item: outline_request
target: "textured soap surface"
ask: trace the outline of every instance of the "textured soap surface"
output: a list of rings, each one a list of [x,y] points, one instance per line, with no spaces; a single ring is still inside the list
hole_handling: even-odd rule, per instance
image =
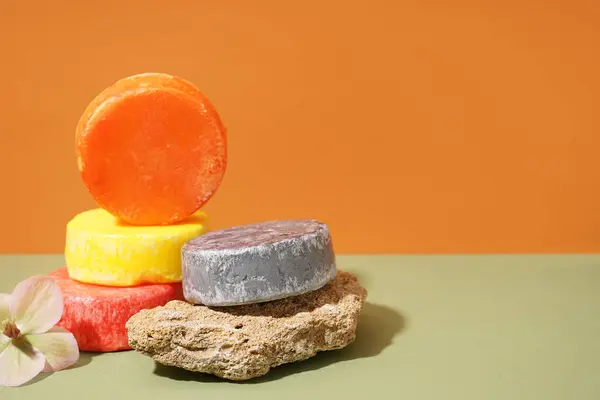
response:
[[[170,301],[183,299],[180,283],[157,284],[125,288],[101,286],[81,283],[70,279],[66,268],[61,268],[49,274],[59,285],[64,299],[64,310],[62,318],[57,325],[70,331],[75,337],[81,351],[100,352],[109,352],[130,349],[127,338],[127,332],[125,325],[129,318],[143,309],[149,309],[166,304]]]
[[[236,381],[249,379],[264,375],[273,367],[307,359],[322,351],[341,349],[355,340],[358,321],[367,294],[354,275],[340,270],[336,278],[319,290],[294,297],[271,302],[230,307],[218,307],[214,308],[177,301],[169,302],[166,306],[142,311],[131,318],[127,323],[130,344],[136,350],[162,364],[210,374]]]
[[[182,78],[162,73],[142,73],[120,79],[100,93],[88,106],[81,117],[76,129],[76,149],[79,171],[84,184],[99,206],[128,222],[137,225],[166,225],[181,221],[199,210],[217,191],[224,176],[227,164],[227,131],[215,107],[192,83]]]
[[[67,225],[65,255],[68,271],[71,278],[81,282],[112,286],[132,286],[147,283],[181,282],[181,248],[185,242],[205,232],[205,214],[199,213],[177,224],[165,226],[135,226],[125,224],[103,209],[94,209],[78,214]]]
[[[335,256],[329,229],[325,224],[312,220],[282,220],[234,227],[204,234],[186,243],[182,248],[182,279],[184,296],[190,303],[218,306],[236,305],[269,301],[289,297],[319,289],[336,276]]]

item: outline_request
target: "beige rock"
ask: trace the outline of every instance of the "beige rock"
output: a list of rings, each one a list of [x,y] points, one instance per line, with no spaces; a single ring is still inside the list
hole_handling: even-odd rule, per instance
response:
[[[359,315],[367,293],[352,274],[338,270],[336,278],[319,290],[301,295],[271,302],[230,307],[211,308],[180,301],[173,301],[162,307],[142,311],[130,318],[127,325],[129,343],[133,349],[151,357],[157,362],[162,364],[215,375],[230,380],[246,380],[264,375],[273,367],[310,358],[321,351],[340,349],[354,341]]]

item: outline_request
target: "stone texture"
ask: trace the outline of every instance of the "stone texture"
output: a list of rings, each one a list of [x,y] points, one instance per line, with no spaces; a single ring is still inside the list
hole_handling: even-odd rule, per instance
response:
[[[162,364],[215,375],[230,380],[245,380],[264,375],[272,368],[282,364],[308,359],[321,351],[340,349],[351,343],[354,339],[360,312],[367,293],[352,274],[338,270],[336,278],[321,289],[306,294],[270,302],[230,307],[213,308],[180,301],[173,301],[162,307],[142,311],[130,318],[126,325],[131,347]]]
[[[182,249],[182,280],[185,299],[192,303],[213,306],[237,305],[276,300],[312,291],[322,287],[334,277],[336,272],[335,258],[331,237],[327,225],[313,220],[286,220],[266,222],[230,228],[224,230],[209,232],[187,242]]]

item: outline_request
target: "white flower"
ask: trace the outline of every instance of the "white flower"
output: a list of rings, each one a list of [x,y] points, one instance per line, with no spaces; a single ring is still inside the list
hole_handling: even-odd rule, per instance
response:
[[[0,386],[19,386],[31,380],[41,372],[52,372],[66,368],[76,362],[79,357],[79,351],[77,343],[74,337],[70,332],[55,326],[63,314],[63,299],[58,285],[51,277],[35,276],[27,279],[16,285],[12,294],[0,294]]]

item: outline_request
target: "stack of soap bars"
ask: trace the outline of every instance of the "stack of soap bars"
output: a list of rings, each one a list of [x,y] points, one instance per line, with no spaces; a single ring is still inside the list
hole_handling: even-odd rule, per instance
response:
[[[77,215],[67,224],[65,249],[66,267],[50,273],[60,285],[64,296],[65,310],[59,325],[73,333],[82,351],[106,352],[129,349],[125,324],[130,317],[141,310],[163,305],[172,300],[182,298],[181,248],[185,243],[206,232],[206,215],[200,210],[220,186],[227,164],[226,131],[214,107],[195,86],[183,79],[164,74],[148,73],[133,76],[120,80],[99,94],[89,105],[83,114],[76,129],[77,161],[82,180],[99,207]]]

